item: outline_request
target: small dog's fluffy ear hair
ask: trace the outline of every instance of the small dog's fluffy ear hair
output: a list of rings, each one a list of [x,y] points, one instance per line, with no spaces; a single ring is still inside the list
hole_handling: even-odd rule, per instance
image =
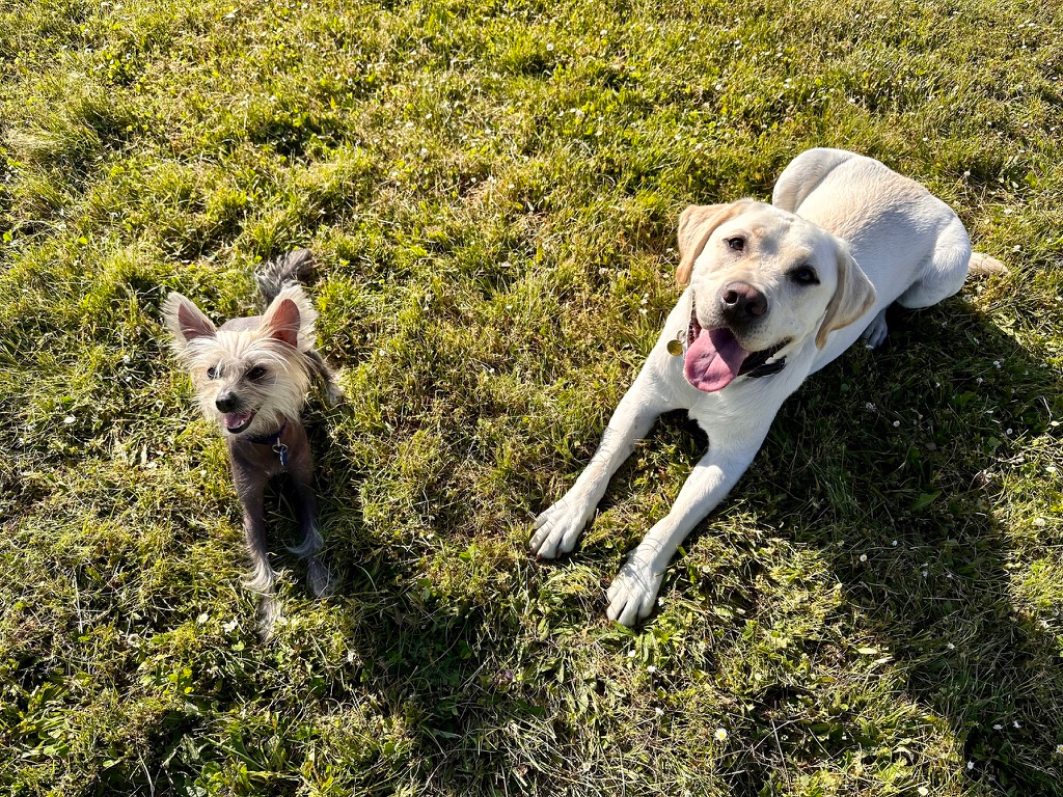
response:
[[[315,326],[317,314],[309,298],[299,286],[293,285],[283,289],[270,304],[264,314],[261,326],[262,333],[288,344],[305,352],[313,349],[315,345]]]
[[[163,317],[166,325],[173,337],[174,346],[178,353],[182,352],[192,340],[201,337],[216,337],[216,328],[209,318],[190,300],[178,292],[171,292],[167,297],[162,306]]]
[[[676,273],[677,282],[682,288],[690,282],[694,263],[702,251],[713,231],[724,222],[742,213],[753,203],[753,199],[743,199],[732,203],[704,206],[690,205],[680,214],[678,233],[678,246],[680,254],[680,263]]]
[[[838,270],[838,281],[836,290],[828,305],[825,317],[816,336],[816,346],[820,349],[824,348],[829,332],[848,326],[864,315],[874,303],[876,298],[875,288],[867,276],[855,261],[844,241],[839,240],[837,256]]]

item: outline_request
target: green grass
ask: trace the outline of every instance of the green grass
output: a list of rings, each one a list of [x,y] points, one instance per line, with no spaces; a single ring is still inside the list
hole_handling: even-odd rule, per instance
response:
[[[1063,16],[1055,4],[986,0],[863,2],[440,2],[2,2],[0,13],[0,789],[10,795],[920,795],[1063,795],[1063,546],[1059,417],[1063,414],[1063,92]],[[656,615],[632,632],[604,620],[604,587],[645,530],[665,513],[705,442],[683,417],[668,416],[615,478],[601,512],[574,555],[554,565],[524,554],[531,518],[571,485],[676,298],[674,224],[686,203],[769,197],[774,178],[797,152],[818,144],[859,150],[926,184],[960,213],[979,248],[1008,261],[1010,275],[977,282],[935,309],[899,317],[885,351],[854,351],[808,382],[784,408],[755,464],[723,506],[690,537],[667,576]],[[294,246],[311,246],[323,264],[315,285],[322,351],[343,373],[347,405],[309,411],[327,543],[343,582],[335,599],[313,602],[283,544],[296,534],[288,506],[271,508],[288,622],[261,643],[223,443],[195,413],[189,382],[172,365],[158,319],[161,298],[178,288],[218,319],[254,310],[253,266]]]

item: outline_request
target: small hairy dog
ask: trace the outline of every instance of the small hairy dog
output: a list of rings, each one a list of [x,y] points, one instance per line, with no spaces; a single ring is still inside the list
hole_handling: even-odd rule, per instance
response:
[[[315,310],[297,280],[311,271],[314,259],[308,250],[299,250],[265,264],[254,276],[268,307],[261,316],[233,319],[218,327],[187,297],[172,291],[163,304],[163,318],[173,337],[173,350],[192,377],[203,414],[220,425],[228,447],[233,480],[243,508],[243,525],[255,575],[246,586],[262,595],[262,619],[267,632],[278,614],[272,595],[277,574],[269,563],[264,515],[264,492],[269,478],[287,472],[296,490],[296,509],[304,540],[292,552],[308,562],[308,585],[319,598],[329,592],[329,573],[319,554],[322,544],[312,483],[313,460],[301,414],[313,377],[321,380],[332,404],[343,396],[327,364],[315,350]]]

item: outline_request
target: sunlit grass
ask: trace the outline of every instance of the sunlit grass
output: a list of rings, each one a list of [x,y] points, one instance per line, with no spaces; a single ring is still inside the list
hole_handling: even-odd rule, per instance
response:
[[[0,3],[0,615],[0,783],[5,794],[595,795],[1063,795],[1063,538],[1059,448],[1063,360],[1060,14],[1014,2],[748,3],[221,3]],[[855,350],[808,382],[783,409],[761,454],[726,503],[687,542],[667,576],[656,615],[633,632],[604,620],[604,587],[645,530],[665,513],[706,441],[683,417],[667,416],[616,477],[580,548],[560,564],[536,563],[524,553],[531,518],[572,484],[676,299],[674,225],[685,204],[769,196],[774,179],[797,152],[819,144],[860,150],[921,181],[957,209],[978,245],[1013,269],[923,313],[898,316],[885,351]],[[342,583],[335,599],[313,602],[284,547],[296,534],[287,504],[270,509],[287,622],[261,643],[223,442],[195,415],[189,382],[171,363],[158,319],[162,296],[177,288],[218,319],[254,311],[253,266],[297,245],[317,252],[320,349],[342,373],[348,404],[309,410],[326,542]]]

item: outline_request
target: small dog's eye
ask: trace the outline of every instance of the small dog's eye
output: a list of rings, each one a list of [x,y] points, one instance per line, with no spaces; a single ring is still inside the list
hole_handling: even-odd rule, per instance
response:
[[[247,375],[249,379],[254,380],[260,379],[266,375],[267,371],[264,367],[259,366],[253,368],[249,371]]]
[[[214,380],[217,376],[217,366],[212,366],[207,369],[207,374],[208,378]]]
[[[819,284],[818,277],[814,269],[807,267],[801,267],[792,271],[790,275],[793,280],[799,284],[804,285]]]
[[[725,240],[731,250],[740,252],[744,251],[745,245],[745,239],[741,237],[737,236]]]

